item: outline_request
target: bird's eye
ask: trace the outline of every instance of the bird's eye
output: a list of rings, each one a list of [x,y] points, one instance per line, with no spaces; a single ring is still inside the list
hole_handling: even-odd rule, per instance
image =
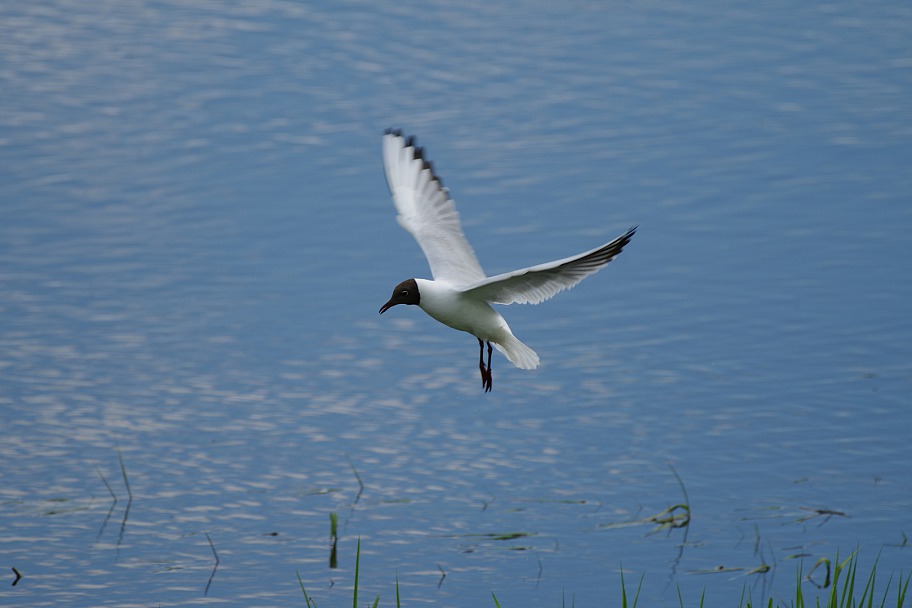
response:
[[[401,296],[408,296],[408,290],[402,290],[400,293]]]

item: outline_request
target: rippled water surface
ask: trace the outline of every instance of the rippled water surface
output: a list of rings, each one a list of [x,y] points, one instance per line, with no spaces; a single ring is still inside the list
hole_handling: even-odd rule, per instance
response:
[[[351,602],[356,539],[361,538],[361,597],[393,605],[397,578],[404,604],[448,606],[502,606],[592,606],[618,602],[621,567],[628,584],[644,579],[641,603],[678,606],[678,597],[729,606],[748,588],[755,599],[793,596],[796,570],[859,549],[864,570],[879,556],[878,577],[910,570],[912,335],[912,204],[912,11],[906,3],[818,3],[773,7],[667,3],[403,3],[173,2],[72,3],[47,1],[0,5],[0,568],[0,604],[14,606],[305,605],[297,576],[321,607]],[[392,125],[418,135],[453,194],[479,258],[490,274],[579,253],[640,224],[635,240],[606,270],[545,305],[502,309],[517,334],[543,357],[541,369],[523,373],[495,355],[493,394],[482,394],[474,341],[404,306],[377,316],[393,284],[428,272],[418,246],[396,225],[379,158],[380,134]],[[338,517],[337,567],[331,567],[330,518]]]

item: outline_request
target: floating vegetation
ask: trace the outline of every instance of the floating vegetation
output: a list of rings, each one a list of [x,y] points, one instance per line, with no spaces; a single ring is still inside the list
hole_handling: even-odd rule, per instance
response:
[[[597,525],[597,529],[612,529],[643,525],[652,525],[656,526],[648,534],[654,534],[661,531],[688,527],[691,520],[691,509],[687,492],[683,482],[674,467],[670,467],[682,491],[684,502],[676,504],[650,516],[627,521],[607,523]]]
[[[518,532],[509,532],[507,533],[469,533],[457,535],[452,535],[449,537],[462,538],[480,538],[497,541],[503,541],[514,540],[520,538],[533,537],[538,535],[536,533]]]
[[[653,534],[660,531],[681,528],[688,526],[691,518],[689,505],[681,504],[677,504],[650,516],[633,520],[617,522],[598,524],[596,528],[603,529],[612,529],[629,527],[643,525],[656,525],[648,534]]]
[[[133,496],[128,477],[125,462],[121,452],[119,446],[115,447],[124,485],[127,493],[127,501],[124,510],[117,542],[117,547],[119,548],[123,540],[133,500]],[[118,502],[118,498],[111,485],[97,465],[94,465],[97,473],[111,496],[112,500],[111,505],[98,533],[96,537],[96,542],[101,538]]]
[[[900,531],[902,541],[899,543],[895,543],[889,544],[886,546],[890,546],[902,548],[909,546],[909,539],[904,531]]]
[[[207,596],[220,563],[220,559],[216,550],[213,542],[209,534],[205,532],[205,536],[208,542],[212,552],[214,559],[214,565],[204,591],[204,597]]]
[[[823,526],[834,516],[836,516],[848,518],[849,517],[845,512],[822,508],[800,507],[801,510],[810,512],[810,514],[802,517],[797,520],[798,523],[802,523],[820,517],[824,518],[817,527]]]
[[[354,500],[353,504],[357,504],[359,501],[364,491],[365,487],[363,481],[354,464],[350,457],[346,453],[346,457],[349,463],[351,469],[359,485],[359,489],[357,494]]]
[[[439,536],[439,538],[476,539],[483,541],[493,541],[502,542],[515,540],[523,538],[528,538],[537,537],[538,533],[524,532],[502,532],[500,533],[471,533],[444,535]],[[511,545],[512,546],[502,548],[513,551],[521,551],[532,550],[533,546]],[[471,553],[475,551],[475,547],[471,546],[463,550],[466,553]]]

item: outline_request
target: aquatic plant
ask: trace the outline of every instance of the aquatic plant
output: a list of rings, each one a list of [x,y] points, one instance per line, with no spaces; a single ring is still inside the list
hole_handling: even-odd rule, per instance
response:
[[[804,608],[809,605],[818,608],[884,608],[888,606],[890,591],[895,590],[896,608],[904,608],[912,574],[900,575],[895,584],[891,575],[882,594],[878,598],[875,588],[877,565],[876,561],[863,587],[856,586],[858,559],[857,550],[841,561],[838,556],[832,561],[823,557],[805,574],[799,565],[796,574],[794,599],[787,604],[777,603],[771,597],[764,603],[755,604],[748,587],[744,588],[737,608]],[[619,606],[623,608],[636,608],[644,582],[642,576],[631,601],[629,598],[622,568],[621,573],[621,596]],[[354,575],[353,608],[357,608],[360,567],[360,537],[357,544]],[[810,604],[802,591],[802,582],[810,582],[822,590],[827,590],[823,597],[818,596]],[[299,573],[297,575],[307,608],[317,608],[317,604],[307,592]],[[824,568],[826,573],[824,583],[817,583],[812,577],[817,568]],[[395,584],[397,608],[401,607],[398,577]],[[496,594],[491,592],[494,608],[502,608]],[[678,596],[680,608],[685,608],[685,600],[678,589]],[[706,600],[705,590],[696,605],[702,608]],[[380,594],[374,600],[371,608],[380,608]],[[561,608],[566,608],[566,598],[562,597]],[[570,608],[576,608],[573,599]]]

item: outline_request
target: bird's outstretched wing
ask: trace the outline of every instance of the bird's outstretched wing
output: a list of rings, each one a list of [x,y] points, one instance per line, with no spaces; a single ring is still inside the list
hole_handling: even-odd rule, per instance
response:
[[[504,304],[518,303],[525,304],[537,304],[550,298],[562,291],[573,287],[586,277],[598,271],[617,256],[635,234],[637,227],[634,226],[621,236],[606,244],[592,250],[566,258],[486,278],[465,288],[464,292],[493,303]]]
[[[423,157],[424,150],[416,145],[413,137],[405,138],[400,130],[386,130],[383,140],[383,157],[387,182],[398,213],[398,221],[403,228],[413,235],[426,256],[434,279],[448,282],[458,287],[463,287],[481,281],[486,276],[461,228],[459,216],[446,188],[442,186],[440,178],[434,173],[432,164]]]

